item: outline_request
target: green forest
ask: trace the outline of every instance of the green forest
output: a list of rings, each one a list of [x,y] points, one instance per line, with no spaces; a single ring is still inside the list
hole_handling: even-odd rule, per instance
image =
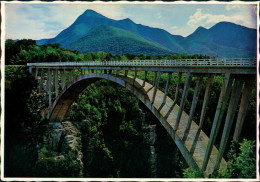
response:
[[[202,172],[189,167],[174,142],[157,119],[139,100],[126,89],[116,84],[106,80],[101,80],[92,84],[83,91],[72,105],[65,121],[70,121],[73,126],[64,126],[72,129],[68,132],[70,136],[77,136],[70,138],[62,134],[61,139],[57,146],[50,146],[48,137],[53,131],[43,113],[49,102],[45,95],[37,92],[37,82],[26,66],[27,62],[63,62],[86,61],[115,60],[134,60],[196,58],[210,58],[205,55],[196,55],[176,54],[165,56],[147,55],[141,54],[137,55],[129,54],[117,55],[101,51],[96,53],[87,53],[83,54],[77,51],[60,48],[60,44],[36,45],[35,40],[21,40],[17,41],[7,40],[5,51],[5,139],[4,177],[85,177],[124,178],[192,178],[204,177]],[[211,177],[216,178],[255,178],[256,162],[255,144],[256,138],[256,91],[254,86],[240,141],[229,146],[224,155],[228,165],[227,169],[221,169],[215,172]],[[222,74],[214,77],[209,106],[214,106],[217,104],[223,78]],[[208,107],[206,118],[203,128],[204,132],[209,136],[215,112],[215,107]],[[189,111],[197,78],[193,78],[184,110]],[[178,75],[173,73],[169,90],[169,97],[174,98]],[[193,120],[198,123],[203,100],[199,100],[197,106]],[[161,75],[159,90],[164,91],[167,78],[167,73]],[[154,74],[149,72],[146,80],[152,84]],[[144,72],[138,72],[137,78],[144,79]],[[179,92],[177,104],[181,102],[182,89]],[[185,75],[181,79],[180,89],[184,86]],[[207,79],[203,80],[202,90],[205,90]],[[216,146],[219,146],[221,136],[217,136]],[[66,143],[73,143],[74,149],[69,148]],[[203,98],[203,91],[198,98]],[[134,71],[128,74],[133,75]],[[156,130],[156,136],[153,135]]]

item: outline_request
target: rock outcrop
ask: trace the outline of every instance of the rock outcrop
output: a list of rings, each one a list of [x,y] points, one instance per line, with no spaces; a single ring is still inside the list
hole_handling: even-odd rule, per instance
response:
[[[83,164],[82,160],[83,156],[82,151],[81,134],[79,130],[69,121],[64,122],[55,122],[49,123],[49,128],[46,133],[43,139],[43,144],[42,148],[38,151],[38,159],[37,164],[40,169],[47,170],[56,170],[53,168],[65,168],[65,173],[67,170],[68,176],[71,172],[73,167],[73,173],[71,177],[83,177]],[[47,171],[42,174],[45,176],[44,174],[51,174]],[[66,177],[64,176],[58,176],[63,174],[57,174],[57,177]]]

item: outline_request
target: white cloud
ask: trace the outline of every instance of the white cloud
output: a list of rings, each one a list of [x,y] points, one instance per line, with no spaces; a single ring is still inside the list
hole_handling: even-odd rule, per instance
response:
[[[111,6],[95,5],[70,5],[63,4],[57,5],[52,5],[40,6],[29,4],[6,4],[6,38],[19,39],[25,38],[38,39],[55,37],[59,33],[63,30],[71,25],[77,18],[80,15],[87,9],[91,9],[100,13],[107,17],[115,19],[119,19],[126,18],[124,14],[119,5],[109,5]]]
[[[238,9],[242,8],[242,5],[232,4],[227,5],[225,6],[226,10],[230,11],[230,10],[234,9]]]
[[[203,9],[198,8],[195,13],[191,16],[189,18],[189,22],[188,20],[187,25],[193,28],[195,28],[199,26],[202,26],[206,28],[209,28],[215,24],[222,21],[226,21],[231,22],[245,26],[251,28],[256,28],[255,25],[255,21],[254,19],[244,15],[240,14],[238,16],[238,14],[227,16],[229,15],[216,15],[208,13],[205,13],[201,10]]]
[[[156,15],[157,19],[161,19],[162,17],[161,13],[157,13]]]

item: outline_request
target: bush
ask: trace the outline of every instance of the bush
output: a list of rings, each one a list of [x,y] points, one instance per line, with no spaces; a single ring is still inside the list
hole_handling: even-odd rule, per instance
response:
[[[203,171],[198,170],[191,167],[188,168],[183,170],[184,178],[204,178],[204,174]]]
[[[213,177],[220,178],[255,178],[256,176],[256,162],[255,145],[255,141],[252,141],[244,139],[242,143],[239,143],[240,146],[238,154],[234,153],[228,161],[227,169],[219,169],[214,175],[213,173]]]

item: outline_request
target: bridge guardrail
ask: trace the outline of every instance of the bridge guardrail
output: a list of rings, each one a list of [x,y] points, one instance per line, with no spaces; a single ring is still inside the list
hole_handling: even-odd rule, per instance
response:
[[[181,66],[206,66],[210,67],[219,66],[234,66],[238,67],[240,66],[255,67],[256,65],[256,59],[254,58],[229,58],[227,59],[186,59],[164,60],[134,60],[128,61],[130,60],[124,61],[97,61],[75,62],[56,62],[34,63],[27,63],[27,66],[48,66],[52,67],[61,66],[145,66],[149,67],[158,66],[166,67]]]

